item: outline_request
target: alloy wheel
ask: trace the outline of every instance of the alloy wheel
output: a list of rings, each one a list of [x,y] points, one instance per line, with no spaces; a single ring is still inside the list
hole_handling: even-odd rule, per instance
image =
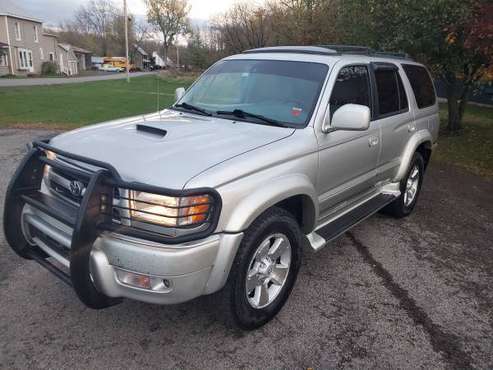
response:
[[[267,237],[259,246],[255,252],[250,262],[246,277],[246,293],[248,302],[253,308],[258,309],[265,308],[275,300],[286,283],[290,268],[292,256],[291,245],[288,238],[283,234],[277,233]]]

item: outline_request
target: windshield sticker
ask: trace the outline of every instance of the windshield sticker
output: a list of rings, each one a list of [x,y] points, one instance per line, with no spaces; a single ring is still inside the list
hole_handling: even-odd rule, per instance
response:
[[[299,117],[301,114],[303,110],[302,108],[294,107],[291,110],[291,112],[292,116],[297,117]]]

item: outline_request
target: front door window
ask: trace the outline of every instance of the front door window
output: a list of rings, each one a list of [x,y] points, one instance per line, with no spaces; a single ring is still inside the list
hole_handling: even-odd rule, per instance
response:
[[[346,104],[356,104],[368,106],[371,109],[370,81],[368,67],[365,65],[350,65],[342,68],[339,73],[332,92],[330,100],[330,112],[332,116],[337,109]]]

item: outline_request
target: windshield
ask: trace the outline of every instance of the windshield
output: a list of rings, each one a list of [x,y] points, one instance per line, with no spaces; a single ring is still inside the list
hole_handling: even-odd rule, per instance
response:
[[[263,60],[227,60],[217,63],[212,67],[201,77],[175,106],[189,110],[200,108],[210,114],[224,117],[239,118],[243,121],[259,123],[267,123],[295,127],[303,127],[308,123],[316,103],[328,70],[328,66],[317,63],[289,61]]]

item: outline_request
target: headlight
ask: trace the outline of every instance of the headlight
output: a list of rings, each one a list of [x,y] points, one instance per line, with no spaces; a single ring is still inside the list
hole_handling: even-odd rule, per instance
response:
[[[151,223],[169,227],[173,227],[188,226],[202,223],[208,219],[211,206],[211,199],[209,195],[201,195],[185,197],[173,197],[137,191],[130,191],[130,214],[132,221],[138,221]]]

